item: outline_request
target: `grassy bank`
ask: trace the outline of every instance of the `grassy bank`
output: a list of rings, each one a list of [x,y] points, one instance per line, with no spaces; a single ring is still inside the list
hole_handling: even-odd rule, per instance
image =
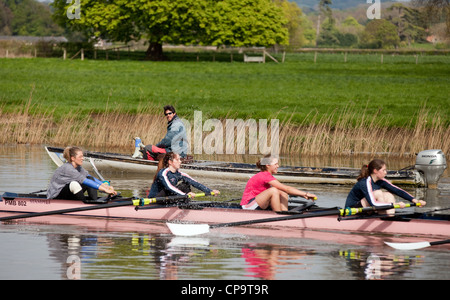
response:
[[[3,138],[11,142],[30,142],[33,135],[41,142],[65,144],[81,143],[85,145],[109,143],[113,146],[129,146],[131,137],[139,135],[149,142],[164,132],[164,126],[157,126],[162,105],[173,103],[181,116],[192,121],[194,109],[203,111],[203,120],[210,118],[279,119],[282,124],[282,149],[290,153],[311,153],[332,154],[350,152],[416,152],[426,148],[447,148],[450,119],[450,56],[419,56],[419,63],[411,56],[385,56],[382,65],[378,55],[348,55],[346,63],[342,54],[320,54],[314,64],[314,53],[287,55],[285,64],[254,64],[215,62],[164,62],[69,60],[51,59],[0,59],[0,95]],[[154,119],[157,123],[148,123]]]

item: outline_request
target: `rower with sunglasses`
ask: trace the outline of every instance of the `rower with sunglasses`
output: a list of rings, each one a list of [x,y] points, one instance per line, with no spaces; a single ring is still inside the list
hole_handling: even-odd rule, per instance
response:
[[[163,139],[158,143],[154,145],[151,144],[144,147],[141,150],[144,159],[154,160],[158,160],[158,155],[164,154],[169,152],[173,152],[179,154],[181,158],[185,158],[187,154],[188,147],[188,143],[186,131],[185,127],[183,123],[176,113],[175,108],[171,105],[166,105],[163,109],[168,122],[167,132]]]

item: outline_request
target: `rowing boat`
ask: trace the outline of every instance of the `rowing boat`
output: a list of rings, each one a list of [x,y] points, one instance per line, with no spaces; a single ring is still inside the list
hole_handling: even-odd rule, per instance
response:
[[[275,212],[261,210],[253,211],[243,210],[236,204],[213,201],[196,201],[182,201],[178,203],[154,204],[146,206],[136,206],[130,205],[111,208],[103,208],[69,213],[68,215],[96,217],[114,219],[121,219],[153,221],[188,222],[215,224],[229,222],[238,222],[268,218],[281,217]],[[293,230],[302,230],[307,229],[343,232],[364,232],[394,234],[411,235],[448,236],[450,232],[450,216],[444,215],[430,217],[423,213],[412,213],[388,219],[376,217],[343,217],[331,216],[310,217],[299,219],[294,219],[251,225],[251,227]],[[10,193],[6,192],[2,196],[0,203],[0,212],[9,214],[36,213],[60,210],[98,206],[103,204],[86,204],[80,201],[47,199],[42,195]],[[314,207],[303,213],[319,213],[330,209]],[[119,203],[123,201],[120,197],[111,201]],[[289,214],[296,214],[297,204]]]
[[[287,183],[322,184],[335,184],[354,185],[360,169],[350,168],[312,167],[286,166],[288,167],[278,167],[278,172],[275,176],[279,181]],[[157,168],[157,162],[133,157],[124,154],[83,151],[85,163],[83,167],[90,171],[93,169],[91,159],[100,172],[108,172],[149,173],[155,172]],[[235,180],[247,180],[259,171],[254,164],[200,160],[186,160],[180,168],[192,176],[201,176],[205,177]],[[386,178],[396,185],[403,185],[424,186],[425,182],[421,173],[414,169],[405,168],[401,170],[389,171]],[[53,162],[58,166],[62,165],[65,161],[62,154],[64,149],[56,147],[45,147],[46,150]]]

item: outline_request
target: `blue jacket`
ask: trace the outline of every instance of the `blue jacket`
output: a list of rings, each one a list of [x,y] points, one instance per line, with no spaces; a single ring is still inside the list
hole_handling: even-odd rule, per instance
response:
[[[356,183],[348,195],[345,203],[345,207],[353,207],[357,206],[362,199],[365,198],[371,206],[379,206],[386,205],[386,203],[377,202],[372,192],[383,188],[392,193],[406,200],[411,201],[415,198],[405,191],[399,188],[388,181],[384,179],[374,182],[371,176],[368,177],[360,180]]]
[[[148,197],[150,198],[154,197],[163,190],[164,190],[167,196],[174,195],[185,195],[186,193],[180,190],[177,186],[182,183],[187,183],[202,191],[209,194],[212,190],[201,184],[195,180],[185,173],[178,171],[173,174],[168,167],[159,171],[157,176],[151,187]]]
[[[163,139],[158,143],[157,142],[156,146],[161,148],[165,148],[167,152],[174,152],[178,154],[182,157],[184,157],[187,155],[188,147],[188,141],[187,137],[186,130],[182,121],[176,115],[168,124],[167,128],[167,132]]]

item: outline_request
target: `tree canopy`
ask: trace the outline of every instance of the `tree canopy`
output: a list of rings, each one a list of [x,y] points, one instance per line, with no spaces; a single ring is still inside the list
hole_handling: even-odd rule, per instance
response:
[[[401,41],[406,41],[409,45],[413,41],[420,41],[425,40],[426,34],[425,29],[426,25],[424,16],[416,9],[410,8],[403,5],[399,3],[394,4],[387,9],[390,14],[386,17],[391,23],[395,25],[397,29],[398,35]]]
[[[384,19],[374,19],[368,23],[362,35],[361,40],[361,44],[366,46],[370,48],[392,48],[398,46],[400,39],[398,35],[396,30],[396,26],[390,22]]]
[[[438,23],[444,21],[446,25],[446,34],[448,39],[450,36],[450,0],[412,0],[413,5],[420,8],[423,8],[425,14],[425,18],[427,22],[434,23]]]
[[[31,0],[0,0],[0,35],[12,35],[35,36],[42,36],[59,35],[63,33],[62,29],[52,22],[50,9],[47,5]]]
[[[281,9],[270,0],[179,0],[175,1],[165,0],[86,0],[80,1],[80,18],[67,19],[66,12],[71,3],[67,4],[65,0],[54,0],[53,6],[55,10],[54,19],[63,27],[84,32],[87,37],[97,37],[126,42],[143,38],[149,40],[149,47],[147,51],[147,58],[155,60],[163,60],[162,43],[206,45],[222,45],[239,47],[244,46],[269,46],[277,44],[288,44],[288,33],[285,25],[287,21],[283,14]]]

